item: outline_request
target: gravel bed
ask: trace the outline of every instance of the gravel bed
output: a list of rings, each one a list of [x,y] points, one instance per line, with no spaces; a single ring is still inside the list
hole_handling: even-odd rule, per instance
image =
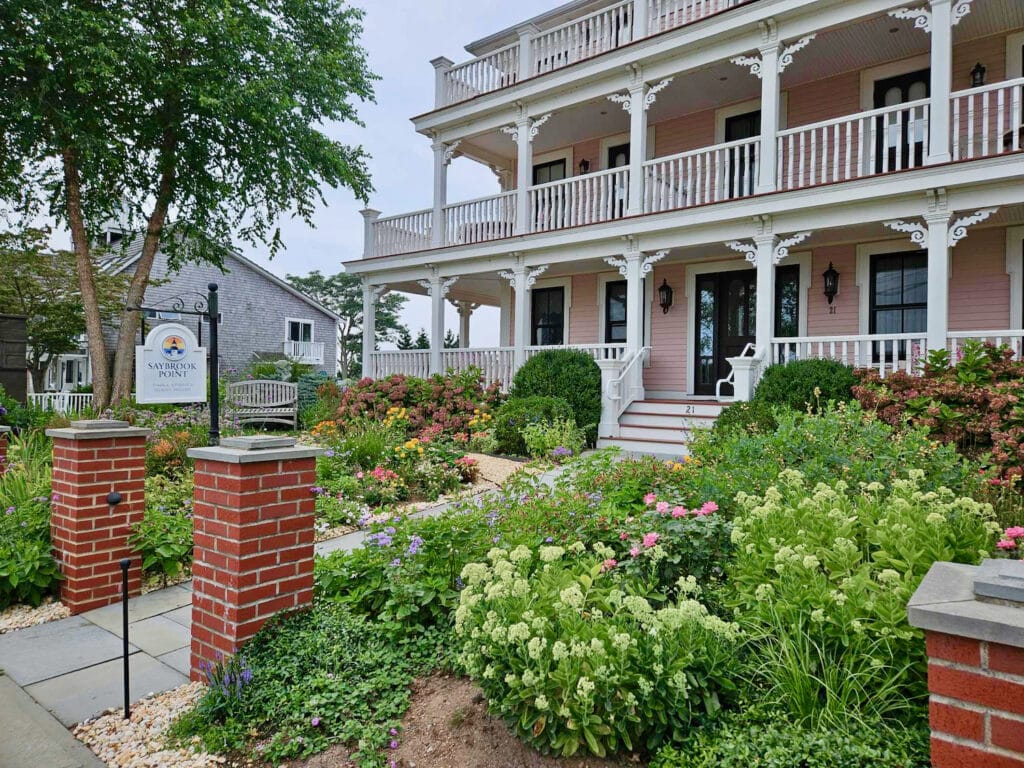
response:
[[[315,535],[314,542],[317,543],[339,537],[358,530],[358,526],[352,525],[340,525],[323,529],[317,528]]]
[[[164,734],[174,719],[184,711],[193,708],[203,693],[205,686],[200,683],[189,683],[175,689],[137,702],[132,706],[130,720],[124,720],[122,709],[113,709],[95,718],[85,721],[74,728],[73,735],[84,743],[110,768],[212,768],[226,764],[226,757],[204,753],[199,746],[191,745],[186,748],[166,748]]]
[[[69,609],[58,601],[52,598],[46,598],[40,606],[34,608],[26,605],[14,605],[0,612],[0,634],[41,624],[65,618],[71,615]]]

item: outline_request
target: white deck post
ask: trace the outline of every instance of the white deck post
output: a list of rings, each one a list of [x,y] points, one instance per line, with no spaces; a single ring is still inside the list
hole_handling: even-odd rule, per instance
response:
[[[770,226],[762,226],[762,231],[753,237],[756,248],[756,312],[755,349],[760,350],[767,350],[770,345],[774,330],[775,266],[774,260],[778,239],[773,233]]]
[[[430,63],[435,69],[435,109],[446,106],[448,97],[446,80],[449,72],[455,63],[445,57],[439,57],[434,59]]]
[[[514,271],[514,282],[513,286],[514,294],[515,333],[514,338],[514,368],[516,372],[526,361],[525,347],[529,344],[530,328],[528,290],[527,283],[528,279],[526,267],[520,263]]]
[[[444,373],[443,369],[442,356],[444,347],[445,319],[444,313],[445,307],[445,299],[451,286],[457,281],[458,277],[442,278],[438,269],[434,267],[429,279],[417,281],[427,292],[431,299],[431,331],[430,364],[429,370],[431,375]]]
[[[630,143],[630,153],[627,214],[640,216],[643,212],[644,185],[643,168],[647,153],[647,136],[648,132],[646,100],[647,88],[643,80],[642,69],[637,65],[633,75],[633,80],[629,87]]]
[[[535,64],[534,57],[532,53],[532,45],[533,37],[540,31],[535,25],[525,25],[517,30],[519,39],[519,58],[518,81],[521,82],[531,77],[535,74]]]
[[[376,255],[376,247],[373,226],[380,216],[381,212],[374,209],[367,208],[360,211],[364,219],[364,249],[362,259],[370,258]]]
[[[377,287],[372,285],[365,278],[362,285],[363,295],[363,323],[362,346],[362,378],[375,378],[374,355],[376,344],[376,334],[375,330],[376,318],[376,301],[378,297]]]
[[[512,302],[512,293],[511,288],[507,283],[502,283],[499,294],[499,321],[500,325],[499,332],[499,346],[505,348],[511,346]]]
[[[924,216],[928,230],[927,239],[928,261],[927,312],[927,345],[929,351],[947,348],[948,324],[948,286],[950,274],[950,257],[949,236],[951,215],[945,210],[937,210],[928,213]]]
[[[515,234],[526,234],[529,230],[529,224],[530,218],[528,209],[529,189],[532,183],[532,158],[531,121],[524,108],[516,124],[516,128],[513,136],[517,144],[517,173]]]
[[[443,247],[445,243],[445,227],[444,208],[447,203],[447,166],[450,161],[449,146],[437,140],[432,145],[434,164],[433,191],[433,207],[431,233],[431,246],[435,248]]]
[[[781,79],[779,64],[781,46],[778,37],[777,29],[771,24],[763,32],[765,44],[760,48],[761,58],[761,130],[756,188],[757,193],[770,193],[777,189],[776,173],[778,132],[780,119]]]
[[[452,302],[457,310],[459,317],[459,348],[466,349],[470,347],[470,319],[474,311],[481,305],[467,301]]]
[[[951,0],[931,0],[931,27],[930,106],[929,125],[930,137],[927,164],[949,163],[952,159],[950,141],[951,100],[952,80],[953,22],[951,8]]]
[[[650,27],[648,4],[649,0],[634,0],[632,10],[632,40],[636,41],[649,35],[649,25]]]

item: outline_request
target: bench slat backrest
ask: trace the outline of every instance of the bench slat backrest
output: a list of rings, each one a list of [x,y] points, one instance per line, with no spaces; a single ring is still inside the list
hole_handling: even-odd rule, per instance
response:
[[[253,408],[276,408],[293,406],[297,405],[297,384],[272,380],[255,380],[232,383],[227,386],[227,398],[229,402],[237,406]]]

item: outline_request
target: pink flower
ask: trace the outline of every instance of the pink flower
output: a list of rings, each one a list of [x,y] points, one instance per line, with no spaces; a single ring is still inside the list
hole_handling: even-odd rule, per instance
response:
[[[619,537],[621,541],[625,541],[628,537],[628,533],[624,532],[621,532]]]
[[[701,510],[706,514],[710,514],[719,510],[719,506],[715,502],[711,501],[707,501],[702,505]]]
[[[602,562],[601,571],[604,572],[608,571],[612,569],[617,565],[617,561],[614,559],[607,559]]]
[[[356,478],[360,480],[364,479],[364,472],[360,471],[356,473]]]
[[[656,511],[661,514],[665,513],[669,510],[670,506],[668,502],[662,501],[657,503],[656,507]]]
[[[657,497],[655,493],[647,493],[643,498],[644,503],[647,505],[653,504],[656,501]]]
[[[649,548],[655,546],[660,537],[661,536],[657,533],[652,532],[644,535],[642,541],[644,547]]]
[[[640,554],[640,550],[639,548],[634,546],[629,551],[630,556],[635,558],[636,557]]]
[[[672,510],[671,515],[673,518],[677,518],[684,517],[688,514],[688,510],[683,506],[677,506]]]
[[[1004,536],[1009,539],[1015,539],[1024,538],[1024,527],[1016,526],[1018,527],[1012,527],[1005,529]]]
[[[996,546],[1000,549],[1006,550],[1015,549],[1016,547],[1016,542],[1012,540],[1004,539],[998,542]]]

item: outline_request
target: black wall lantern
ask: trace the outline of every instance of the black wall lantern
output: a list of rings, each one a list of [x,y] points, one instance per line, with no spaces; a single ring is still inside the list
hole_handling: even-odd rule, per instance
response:
[[[579,165],[579,175],[583,175],[588,173],[591,166],[590,161],[584,158],[580,160]]]
[[[828,268],[823,274],[824,284],[824,293],[829,304],[832,304],[835,297],[838,293],[839,289],[839,273],[834,267],[831,261]]]
[[[673,303],[673,290],[667,283],[667,279],[664,279],[662,286],[658,287],[659,302],[664,314],[667,314]]]
[[[985,78],[987,71],[986,67],[979,62],[978,62],[971,71],[971,87],[975,88],[980,87],[985,85]]]

